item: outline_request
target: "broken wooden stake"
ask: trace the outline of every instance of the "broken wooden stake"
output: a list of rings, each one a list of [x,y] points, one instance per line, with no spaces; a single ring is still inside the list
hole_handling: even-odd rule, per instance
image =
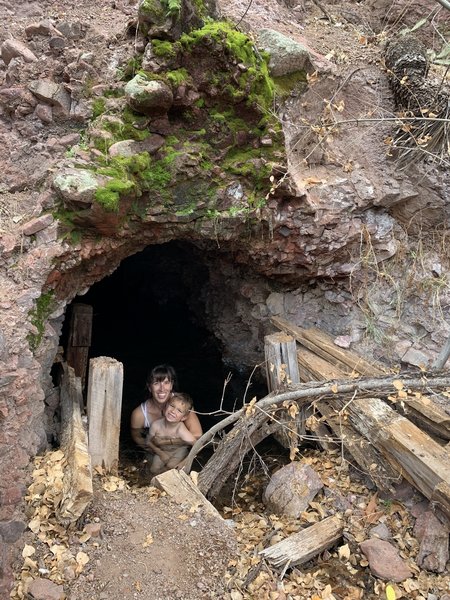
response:
[[[286,567],[292,567],[306,562],[332,546],[338,542],[342,536],[343,530],[343,525],[339,518],[335,516],[331,516],[299,532],[292,535],[278,543],[266,549],[262,550],[259,554],[265,558],[274,566],[279,568]]]
[[[89,447],[93,468],[100,466],[108,472],[117,473],[118,466],[123,380],[123,365],[114,359],[107,357],[99,357],[90,360],[88,395]]]
[[[64,373],[62,378],[60,402],[61,410],[61,447],[67,461],[67,466],[64,473],[63,487],[61,500],[56,510],[56,515],[59,521],[65,525],[75,523],[83,513],[93,497],[93,490],[91,464],[88,448],[87,434],[82,423],[80,407],[80,399],[82,395],[80,378],[75,377],[73,368],[63,364]]]
[[[290,336],[284,333],[276,333],[265,336],[265,357],[267,385],[269,392],[277,392],[286,389],[291,385],[300,383],[300,376],[298,367],[296,341]],[[305,434],[305,412],[300,410],[298,414],[290,415],[287,409],[278,412],[279,428],[274,431],[273,436],[285,448],[295,448],[299,445],[299,441]]]
[[[189,508],[201,506],[204,511],[210,515],[219,519],[223,520],[220,514],[217,510],[205,497],[187,474],[182,471],[176,469],[172,469],[152,478],[151,485],[167,493],[167,495],[173,499],[178,503],[188,505]]]

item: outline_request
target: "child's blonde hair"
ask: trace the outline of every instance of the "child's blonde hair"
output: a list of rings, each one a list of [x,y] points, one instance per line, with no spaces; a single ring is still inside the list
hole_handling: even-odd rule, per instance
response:
[[[174,399],[181,401],[186,407],[186,413],[193,409],[193,401],[190,395],[183,393],[179,392],[175,392],[170,399],[171,400],[176,400]]]

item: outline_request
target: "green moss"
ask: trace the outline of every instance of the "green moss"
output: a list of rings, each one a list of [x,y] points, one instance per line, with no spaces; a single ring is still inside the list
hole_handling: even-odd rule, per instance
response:
[[[114,179],[107,182],[104,187],[98,188],[95,193],[95,199],[107,212],[118,212],[119,208],[120,200],[121,195],[125,195],[131,192],[135,187],[135,183],[129,180],[125,181],[118,179]]]
[[[177,54],[177,48],[178,48],[177,44],[168,41],[156,39],[152,39],[151,42],[153,51],[155,56],[163,58],[175,58]]]
[[[48,318],[54,309],[54,291],[50,291],[43,294],[36,300],[34,308],[29,313],[30,322],[34,325],[37,331],[36,333],[30,333],[28,336],[29,347],[33,353],[38,349],[42,341],[45,330],[45,325]]]
[[[168,81],[174,86],[178,86],[187,81],[190,77],[186,69],[182,68],[167,72],[166,76]]]
[[[273,78],[275,85],[275,90],[277,95],[282,98],[286,98],[294,89],[297,89],[302,86],[306,85],[307,80],[305,71],[298,71],[285,75]]]
[[[150,167],[141,174],[147,190],[158,191],[165,195],[168,186],[172,180],[172,176],[169,170],[170,162],[167,157],[159,161],[157,161],[149,166]]]
[[[201,19],[205,19],[208,15],[208,11],[206,6],[204,0],[193,0],[193,2],[197,16]]]
[[[167,7],[167,14],[177,19],[178,19],[180,15],[181,9],[182,0],[165,0],[165,3]]]
[[[268,67],[268,56],[264,53],[260,54],[255,52],[254,45],[248,36],[237,30],[229,23],[225,21],[215,21],[207,23],[204,27],[182,35],[179,42],[186,50],[191,51],[197,46],[204,43],[208,38],[213,40],[238,62],[246,66],[246,71],[241,75],[238,86],[230,78],[229,74],[222,75],[217,73],[211,77],[212,85],[222,85],[230,97],[235,102],[240,102],[245,99],[247,104],[258,108],[262,111],[269,109],[272,105],[274,94],[274,84],[269,74]],[[225,77],[228,81],[228,85],[221,81],[214,82],[214,77],[221,79]]]
[[[139,14],[146,16],[153,20],[155,19],[159,20],[165,18],[165,13],[163,5],[157,0],[142,0],[139,6]]]
[[[116,117],[105,117],[98,123],[99,127],[107,132],[111,135],[105,139],[100,139],[100,148],[96,145],[102,152],[107,151],[112,144],[118,141],[128,140],[141,141],[145,140],[150,134],[148,130],[142,126],[146,123],[146,119],[143,115],[139,115],[127,107],[123,111],[120,118]]]
[[[140,196],[145,188],[145,182],[142,173],[148,169],[151,160],[148,153],[144,152],[130,157],[123,157],[121,156],[110,158],[106,164],[97,169],[97,173],[111,178],[105,185],[97,189],[95,193],[95,200],[107,211],[115,212],[119,211],[120,197],[132,194]]]
[[[125,66],[118,69],[118,76],[120,80],[124,81],[128,81],[132,79],[140,70],[142,66],[142,59],[143,59],[142,55],[136,55],[128,61]]]

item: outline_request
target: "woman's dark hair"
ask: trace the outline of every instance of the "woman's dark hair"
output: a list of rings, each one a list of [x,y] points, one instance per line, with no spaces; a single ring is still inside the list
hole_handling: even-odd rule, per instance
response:
[[[150,372],[147,378],[147,384],[148,386],[153,383],[162,381],[167,378],[168,380],[172,382],[174,391],[176,390],[177,384],[177,378],[175,370],[171,365],[165,364],[160,364],[162,365],[155,366]]]

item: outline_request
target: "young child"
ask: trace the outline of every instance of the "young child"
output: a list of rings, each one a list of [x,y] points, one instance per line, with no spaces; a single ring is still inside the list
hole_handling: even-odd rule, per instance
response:
[[[169,399],[165,408],[163,418],[157,420],[152,423],[148,436],[149,440],[148,445],[154,453],[150,471],[152,475],[156,475],[177,467],[181,466],[189,451],[189,448],[195,443],[196,439],[187,428],[183,421],[186,420],[193,406],[193,402],[189,395],[182,393],[174,393],[172,397]]]

